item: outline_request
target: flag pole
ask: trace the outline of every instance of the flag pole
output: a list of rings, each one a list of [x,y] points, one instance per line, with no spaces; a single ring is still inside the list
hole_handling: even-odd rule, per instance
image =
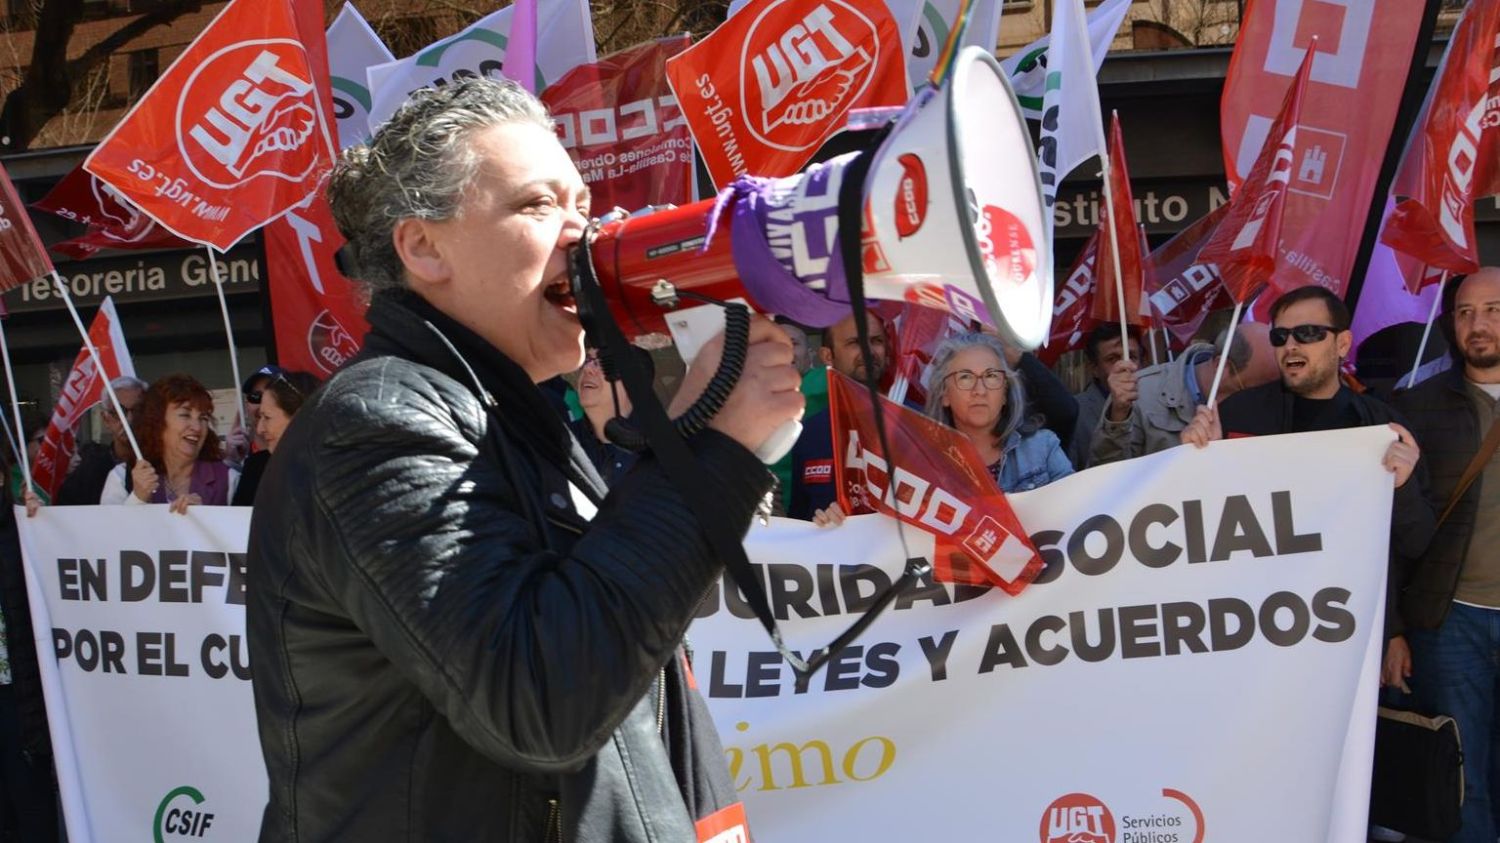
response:
[[[1420,367],[1430,335],[1443,295],[1443,289],[1449,280],[1449,272],[1445,269],[1438,284],[1438,291],[1434,298],[1419,346],[1405,388],[1410,388],[1415,385],[1417,373]]]
[[[126,435],[136,460],[141,462],[144,458],[128,418],[111,383],[107,371],[71,297],[68,287],[54,269],[51,276],[65,303],[67,309],[80,335],[93,363],[97,376],[102,379],[103,388],[110,401]]]
[[[1119,253],[1118,233],[1115,224],[1113,199],[1108,151],[1101,157],[1102,165],[1103,189],[1109,235],[1110,247],[1121,332],[1123,358],[1127,363],[1131,359],[1129,350],[1126,305]]]
[[[1216,406],[1216,402],[1227,361],[1234,343],[1235,333],[1244,306],[1242,302],[1237,301],[1228,327],[1225,334],[1226,338],[1224,346],[1219,352],[1219,361],[1206,406],[1212,407]]]
[[[2,429],[13,454],[16,459],[16,464],[21,464],[21,453],[17,443],[17,438],[11,431],[11,425],[5,418],[3,412],[0,412],[0,429]]]
[[[1160,363],[1156,340],[1156,330],[1154,322],[1148,330],[1148,335],[1151,351],[1153,365],[1159,365]]]
[[[235,395],[235,422],[240,428],[244,427],[243,402],[239,397],[240,386],[243,382],[241,378],[236,346],[224,291],[218,263],[212,246],[205,245],[208,256],[223,320],[229,351]]]
[[[5,337],[3,325],[4,320],[0,318],[0,356],[2,356],[9,388],[14,421],[16,426],[17,435],[24,437],[24,427],[22,423],[16,383],[7,341]],[[25,484],[23,488],[28,489],[34,488],[27,450],[24,442],[18,442],[18,454]]]

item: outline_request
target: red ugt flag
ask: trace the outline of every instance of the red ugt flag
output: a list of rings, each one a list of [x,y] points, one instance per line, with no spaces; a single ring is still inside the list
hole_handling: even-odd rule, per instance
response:
[[[165,229],[130,204],[117,190],[78,167],[65,176],[45,197],[34,203],[33,207],[88,226],[88,231],[79,237],[53,244],[52,249],[75,259],[85,259],[103,249],[133,250],[137,249],[182,248],[188,244]]]
[[[53,272],[53,265],[6,171],[0,166],[0,292],[6,291]]]
[[[312,16],[293,9],[293,0],[232,0],[85,161],[85,168],[120,192],[129,201],[181,237],[226,250],[253,229],[281,214],[316,190],[335,159],[335,148],[330,121],[314,80],[327,73],[320,4],[314,29],[304,31]]]
[[[998,586],[1013,596],[1020,593],[1043,569],[1042,559],[1002,493],[992,479],[972,442],[964,434],[882,397],[883,414],[893,455],[882,454],[873,411],[866,391],[854,380],[830,369],[828,383],[835,458],[835,476],[840,506],[848,513],[881,512],[935,535],[934,577],[943,582]]]
[[[1225,287],[1236,301],[1246,303],[1272,275],[1280,258],[1283,213],[1292,172],[1303,99],[1315,53],[1310,47],[1284,100],[1282,108],[1248,177],[1230,201],[1226,215],[1200,253],[1198,260],[1217,264]]]
[[[874,0],[753,0],[695,46],[669,60],[665,71],[712,178],[721,188],[743,174],[782,178],[798,171],[825,140],[841,128],[850,108],[902,105],[909,96],[904,52],[898,27],[885,2]]]
[[[1125,321],[1143,328],[1149,321],[1142,316],[1141,299],[1143,280],[1143,254],[1124,151],[1123,140],[1118,113],[1112,116],[1109,140],[1109,172],[1112,204],[1107,207],[1107,214],[1099,233],[1099,253],[1095,273],[1098,293],[1092,297],[1091,315],[1096,321],[1116,324],[1122,320],[1119,313],[1120,295],[1115,282],[1113,242],[1118,241],[1120,283],[1125,301]]]
[[[1382,231],[1382,242],[1431,266],[1462,274],[1479,269],[1475,227],[1475,198],[1500,193],[1500,1],[1476,0],[1470,3],[1454,33],[1443,64],[1434,82],[1423,115],[1413,132],[1391,189],[1398,200]]]
[[[34,482],[44,491],[48,499],[54,497],[67,474],[76,447],[75,428],[85,412],[103,399],[105,382],[126,375],[135,376],[132,362],[112,299],[106,296],[89,329],[89,336],[96,348],[106,376],[100,377],[87,348],[80,349],[49,421],[44,440],[32,468]]]
[[[320,193],[266,226],[263,234],[266,253],[268,284],[279,364],[287,369],[311,372],[324,379],[357,353],[368,327],[364,317],[366,306],[356,286],[339,272],[333,256],[345,242],[338,230],[325,197]]]

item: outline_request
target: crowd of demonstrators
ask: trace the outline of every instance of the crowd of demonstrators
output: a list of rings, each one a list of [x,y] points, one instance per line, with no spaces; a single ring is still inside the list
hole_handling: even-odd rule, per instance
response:
[[[1077,419],[1073,434],[1068,441],[1068,455],[1075,468],[1080,470],[1088,467],[1093,437],[1111,395],[1109,379],[1116,367],[1125,360],[1128,342],[1128,359],[1134,361],[1141,360],[1140,330],[1133,325],[1127,326],[1123,342],[1120,324],[1112,322],[1099,325],[1090,334],[1083,349],[1090,378],[1089,384],[1074,396],[1077,407]]]
[[[1041,487],[1073,472],[1073,465],[1064,452],[1057,434],[1045,427],[1041,414],[1028,414],[1027,391],[1021,375],[1007,361],[1003,344],[996,337],[978,332],[951,337],[941,343],[934,354],[927,383],[926,414],[960,431],[971,440],[993,479],[1004,493],[1019,492]]]
[[[1226,329],[1216,344],[1200,342],[1191,345],[1173,361],[1141,369],[1136,359],[1118,361],[1108,378],[1110,393],[1091,439],[1088,465],[1100,465],[1158,452],[1179,445],[1181,432],[1193,421],[1198,407],[1207,403],[1219,363],[1220,349],[1229,346],[1218,396],[1221,401],[1236,392],[1269,382],[1277,377],[1277,367],[1267,339],[1268,328],[1258,323],[1243,323],[1233,330],[1233,341],[1227,343],[1229,333]]]
[[[1500,830],[1492,788],[1500,784],[1495,767],[1500,758],[1495,748],[1500,700],[1500,460],[1493,445],[1486,456],[1485,443],[1500,416],[1500,270],[1492,266],[1462,278],[1452,279],[1443,291],[1441,324],[1456,365],[1411,389],[1396,392],[1392,401],[1408,420],[1426,468],[1428,504],[1438,518],[1430,544],[1408,556],[1399,602],[1410,652],[1410,687],[1419,710],[1454,716],[1462,738],[1465,793],[1458,843],[1493,842]]]

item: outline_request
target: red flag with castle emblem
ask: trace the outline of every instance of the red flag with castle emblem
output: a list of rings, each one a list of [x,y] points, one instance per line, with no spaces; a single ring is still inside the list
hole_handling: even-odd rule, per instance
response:
[[[850,108],[902,105],[909,97],[905,58],[898,25],[882,0],[754,0],[697,44],[667,61],[666,74],[712,178],[721,188],[742,174],[780,178],[799,171],[827,138],[841,129]]]
[[[883,454],[868,392],[854,380],[831,369],[828,376],[830,413],[833,433],[835,479],[840,506],[848,513],[880,512],[935,535],[934,578],[944,582],[998,586],[1012,596],[1021,592],[1043,569],[1041,557],[969,439],[957,430],[882,397],[883,416],[892,454]]]
[[[1246,303],[1271,278],[1280,258],[1283,215],[1288,186],[1291,180],[1302,102],[1315,53],[1310,47],[1286,96],[1281,110],[1247,179],[1235,193],[1221,222],[1202,248],[1198,260],[1216,264],[1225,287],[1237,302]]]
[[[304,8],[294,8],[294,0],[232,0],[84,162],[86,169],[119,191],[126,199],[180,237],[226,250],[253,229],[278,216],[316,190],[336,157],[332,126],[314,81],[319,73],[326,76],[326,50],[322,28],[322,3],[316,3],[316,24],[308,11],[315,4],[300,0]]]
[[[1280,260],[1269,282],[1281,291],[1316,283],[1342,295],[1353,266],[1407,78],[1425,3],[1408,0],[1249,0],[1244,9],[1220,104],[1223,154],[1228,181],[1235,192],[1255,182],[1250,172],[1262,148],[1276,144],[1268,139],[1290,83],[1316,37],[1316,52],[1296,135],[1286,192]]]
[[[1453,35],[1445,59],[1434,82],[1424,113],[1413,133],[1390,191],[1398,200],[1385,225],[1380,239],[1392,248],[1431,266],[1457,273],[1474,272],[1480,267],[1475,228],[1475,198],[1500,193],[1500,0],[1476,0],[1470,3]]]
[[[1218,267],[1199,258],[1202,248],[1230,210],[1226,203],[1190,225],[1148,256],[1146,264],[1146,289],[1153,312],[1159,316],[1161,326],[1182,346],[1189,344],[1211,311],[1231,307],[1235,304],[1221,282]]]

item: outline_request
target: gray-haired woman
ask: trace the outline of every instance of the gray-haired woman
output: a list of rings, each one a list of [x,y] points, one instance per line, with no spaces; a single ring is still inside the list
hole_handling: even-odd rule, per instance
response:
[[[936,350],[928,375],[926,415],[958,429],[972,441],[1000,489],[1007,494],[1041,487],[1073,472],[1073,468],[1056,435],[1042,425],[1041,416],[1027,417],[1025,393],[1019,374],[1006,363],[1003,347],[998,339],[987,334],[971,333],[948,338]]]

